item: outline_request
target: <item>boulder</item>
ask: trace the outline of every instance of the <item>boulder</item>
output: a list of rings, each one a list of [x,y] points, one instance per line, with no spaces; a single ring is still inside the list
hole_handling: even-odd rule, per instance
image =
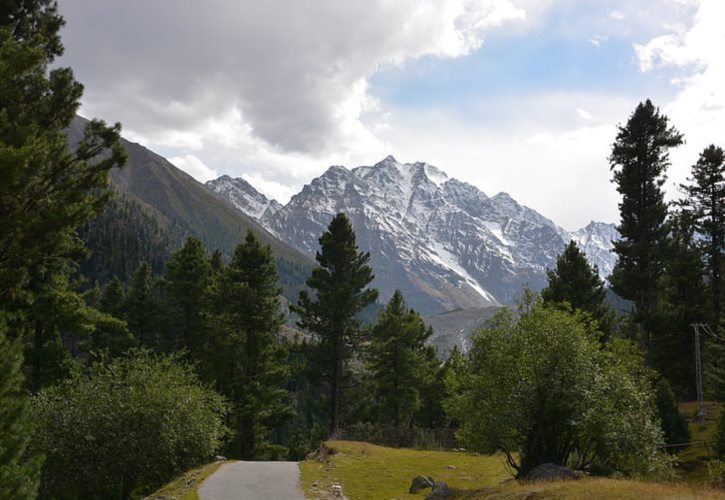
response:
[[[581,472],[575,471],[567,467],[551,463],[545,463],[535,467],[525,476],[525,480],[531,482],[562,480],[575,480],[580,478],[582,474]]]
[[[433,488],[435,483],[431,477],[425,476],[416,476],[412,481],[412,483],[409,489],[409,494],[415,494],[420,490],[426,488]]]
[[[452,491],[445,482],[442,481],[434,483],[433,490],[429,494],[425,496],[424,500],[444,500],[451,499],[455,496]]]

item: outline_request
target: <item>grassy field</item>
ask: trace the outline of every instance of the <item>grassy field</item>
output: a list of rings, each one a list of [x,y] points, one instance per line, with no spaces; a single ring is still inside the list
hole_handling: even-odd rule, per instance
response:
[[[300,464],[302,485],[308,498],[325,498],[325,492],[330,490],[333,484],[339,484],[345,496],[350,500],[421,499],[426,493],[412,495],[407,493],[411,480],[418,475],[427,475],[438,481],[444,481],[458,491],[460,498],[475,499],[482,498],[635,498],[639,499],[670,498],[725,498],[725,491],[717,491],[690,483],[658,483],[601,478],[586,478],[578,481],[529,484],[512,481],[503,482],[510,478],[501,456],[487,456],[464,452],[438,451],[424,451],[408,449],[393,449],[363,443],[344,441],[332,441],[327,444],[338,452],[324,461],[308,460]]]
[[[707,476],[707,460],[712,456],[712,441],[721,412],[725,409],[725,403],[705,402],[706,417],[704,428],[700,428],[696,421],[697,402],[686,402],[679,405],[680,411],[687,417],[692,436],[692,442],[703,442],[708,443],[691,446],[681,451],[678,455],[681,462],[681,473],[684,479],[695,481],[704,481]]]
[[[197,490],[204,480],[211,475],[222,465],[227,462],[221,461],[211,463],[185,473],[152,494],[146,497],[146,500],[154,500],[161,499],[168,500],[172,499],[179,500],[198,500]]]

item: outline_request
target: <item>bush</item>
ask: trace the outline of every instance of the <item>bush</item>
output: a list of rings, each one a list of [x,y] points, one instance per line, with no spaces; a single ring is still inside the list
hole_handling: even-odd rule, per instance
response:
[[[672,389],[666,379],[662,378],[655,384],[656,398],[656,404],[666,444],[671,445],[687,443],[691,440],[691,433],[685,416],[680,413],[678,409]],[[673,447],[669,449],[674,454],[678,449]]]
[[[178,363],[178,357],[157,357],[145,351],[132,351],[128,356],[105,363],[94,364],[87,375],[77,375],[60,385],[43,390],[34,398],[32,406],[36,429],[32,444],[33,451],[46,456],[41,475],[41,498],[123,499],[155,489],[181,472],[211,459],[218,449],[226,432],[222,422],[228,408],[220,396],[200,383],[190,368]]]
[[[717,460],[710,460],[708,463],[708,477],[710,485],[714,487],[719,488],[725,489],[725,462]]]
[[[581,315],[543,306],[539,298],[529,292],[523,299],[519,318],[506,309],[498,313],[487,327],[474,335],[472,348],[466,360],[448,376],[450,398],[446,404],[451,415],[461,423],[459,438],[466,447],[486,453],[503,452],[518,477],[523,477],[536,465],[549,462],[601,471],[620,471],[626,473],[647,473],[666,463],[657,451],[663,443],[662,432],[658,423],[650,380],[634,347],[622,341],[613,342],[601,347],[595,323]]]
[[[724,407],[719,418],[718,423],[717,429],[714,436],[714,450],[717,457],[721,459],[725,459],[725,407]]]

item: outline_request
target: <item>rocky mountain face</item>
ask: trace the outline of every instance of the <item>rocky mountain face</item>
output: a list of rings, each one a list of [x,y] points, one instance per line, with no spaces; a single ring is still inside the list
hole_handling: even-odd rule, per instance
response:
[[[525,284],[537,290],[546,284],[546,269],[554,264],[556,257],[571,238],[576,239],[604,276],[610,272],[615,260],[609,250],[615,229],[608,224],[593,223],[571,234],[535,211],[519,204],[505,192],[489,197],[474,186],[449,177],[441,170],[426,163],[401,164],[390,156],[373,166],[363,166],[352,169],[334,166],[307,185],[283,207],[261,195],[243,180],[224,177],[206,184],[282,240],[312,256],[318,248],[318,239],[336,213],[345,212],[354,224],[360,250],[371,252],[371,261],[376,277],[373,285],[381,291],[381,300],[386,301],[396,288],[401,289],[409,305],[428,316],[455,309],[481,308],[511,303]]]
[[[208,181],[205,185],[210,189],[218,194],[223,198],[229,201],[236,208],[248,216],[260,222],[266,221],[273,215],[282,208],[281,204],[275,200],[271,200],[258,191],[246,181],[241,178],[234,178],[224,175],[214,180]]]

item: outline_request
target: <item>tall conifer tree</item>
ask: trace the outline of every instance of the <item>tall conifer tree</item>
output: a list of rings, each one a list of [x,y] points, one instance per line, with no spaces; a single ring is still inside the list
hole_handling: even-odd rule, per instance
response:
[[[345,214],[338,212],[319,240],[320,248],[316,255],[317,264],[306,284],[316,293],[314,299],[305,291],[300,292],[298,304],[292,309],[300,315],[298,326],[315,334],[318,339],[317,354],[329,386],[329,422],[331,435],[335,435],[341,426],[342,384],[345,369],[359,341],[361,325],[356,316],[362,309],[376,300],[378,293],[376,289],[367,288],[374,278],[369,264],[370,254],[358,251],[355,234],[351,224]]]
[[[688,179],[689,183],[681,186],[687,197],[679,203],[692,214],[695,229],[699,236],[698,246],[704,258],[709,294],[710,318],[706,318],[714,328],[718,328],[722,319],[722,311],[725,295],[723,276],[725,269],[725,150],[710,144],[701,154],[697,162],[692,168],[692,177]]]
[[[211,278],[211,265],[206,256],[203,245],[199,239],[192,236],[186,240],[184,245],[173,254],[166,267],[165,284],[170,296],[171,304],[171,338],[168,342],[173,351],[183,348],[188,349],[193,357],[198,358],[203,350],[202,344],[206,335],[207,323],[205,315],[208,289]]]
[[[399,439],[401,439],[403,429],[411,425],[414,413],[421,407],[421,391],[428,380],[430,366],[428,362],[425,341],[432,335],[432,330],[426,326],[418,313],[408,308],[400,291],[396,290],[384,310],[380,313],[378,321],[372,330],[372,340],[370,346],[370,361],[369,366],[372,371],[376,396],[380,409],[380,421],[391,423],[397,430]]]
[[[217,300],[220,314],[219,347],[224,350],[215,354],[220,357],[219,387],[232,402],[235,436],[230,446],[233,453],[244,459],[268,458],[268,440],[272,429],[280,427],[290,415],[285,386],[289,377],[289,371],[286,365],[287,351],[278,336],[283,319],[279,311],[279,299],[281,291],[270,246],[262,244],[251,230],[247,232],[244,243],[237,246],[231,262],[223,271]]]
[[[667,234],[665,223],[667,208],[662,188],[669,163],[669,149],[683,144],[683,137],[649,100],[637,106],[624,127],[620,126],[609,160],[617,190],[623,197],[619,205],[621,221],[617,228],[622,238],[614,242],[614,250],[619,259],[609,279],[614,291],[622,297],[635,302],[634,318],[639,327],[645,363],[649,363],[650,338],[656,318],[656,311],[660,300],[659,287],[662,274]]]
[[[599,324],[601,330],[607,338],[612,332],[614,319],[614,313],[611,307],[605,304],[606,290],[603,282],[599,277],[597,269],[589,264],[584,253],[580,250],[575,242],[571,241],[557,259],[555,269],[547,271],[548,279],[548,285],[541,292],[544,303],[567,303],[572,307],[589,313]]]

